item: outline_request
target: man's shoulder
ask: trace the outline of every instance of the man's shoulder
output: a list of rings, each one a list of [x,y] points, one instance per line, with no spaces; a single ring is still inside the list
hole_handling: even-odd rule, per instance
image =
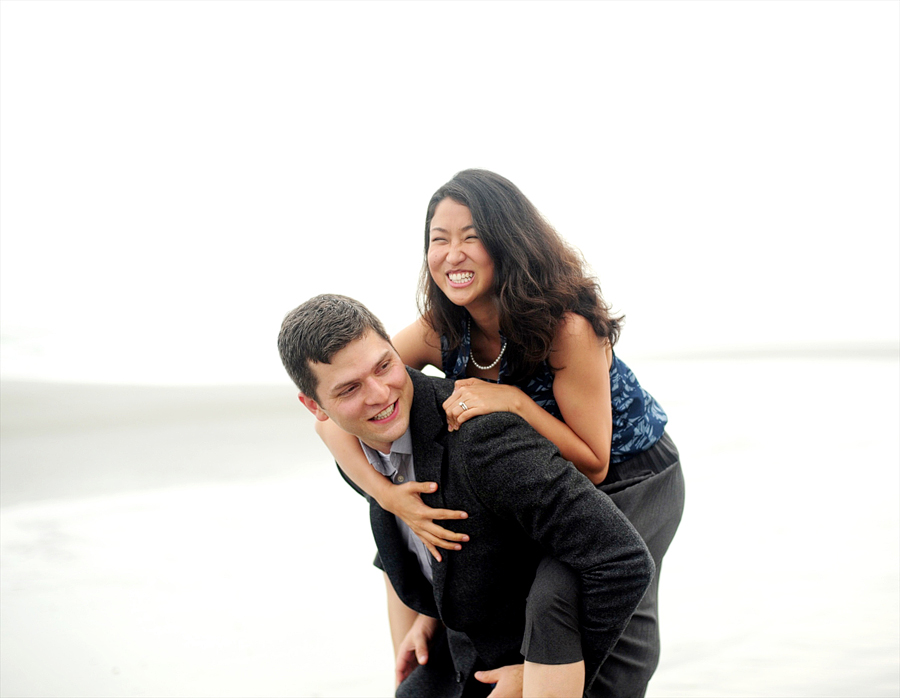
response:
[[[516,414],[508,412],[495,412],[474,417],[465,422],[461,427],[461,431],[465,430],[471,439],[474,435],[482,436],[496,432],[504,432],[511,429],[529,431],[539,436],[526,420]]]
[[[458,443],[460,447],[483,456],[490,455],[495,458],[504,455],[516,455],[522,458],[529,454],[538,455],[543,461],[558,453],[557,447],[539,433],[523,418],[515,414],[507,412],[497,412],[474,417],[461,425],[458,434]]]
[[[418,370],[407,366],[407,371],[413,381],[414,391],[420,391],[433,392],[441,401],[445,400],[453,392],[455,383],[453,380],[426,374]]]

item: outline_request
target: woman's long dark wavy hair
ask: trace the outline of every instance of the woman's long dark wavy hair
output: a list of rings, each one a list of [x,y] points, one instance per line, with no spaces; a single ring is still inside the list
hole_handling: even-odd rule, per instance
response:
[[[623,316],[613,317],[601,294],[598,281],[588,273],[582,255],[567,244],[514,184],[501,176],[486,170],[470,169],[459,172],[433,194],[428,206],[425,227],[425,257],[419,281],[418,310],[438,335],[446,337],[451,348],[458,347],[462,339],[467,311],[449,300],[430,276],[427,259],[430,237],[430,225],[438,204],[447,197],[469,208],[477,233],[495,265],[493,291],[499,305],[500,331],[508,340],[507,357],[512,381],[520,380],[533,374],[542,361],[550,359],[552,342],[559,324],[566,312],[578,313],[589,321],[598,337],[605,338],[614,346],[619,336]]]

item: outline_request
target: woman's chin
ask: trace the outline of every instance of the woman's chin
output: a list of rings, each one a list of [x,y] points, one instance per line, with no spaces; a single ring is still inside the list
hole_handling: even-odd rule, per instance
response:
[[[476,289],[471,286],[467,286],[462,288],[454,288],[449,286],[441,289],[447,299],[455,305],[462,307],[468,306],[478,300],[480,295]]]

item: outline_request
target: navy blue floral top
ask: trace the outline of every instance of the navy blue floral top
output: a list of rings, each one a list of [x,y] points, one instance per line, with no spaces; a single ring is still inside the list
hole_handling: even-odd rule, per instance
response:
[[[631,369],[614,354],[610,374],[613,427],[610,463],[618,463],[649,449],[661,438],[668,420],[666,413],[651,395],[641,387]],[[541,407],[558,419],[564,421],[553,394],[552,386],[554,376],[548,362],[544,361],[532,377],[513,383],[530,397]],[[446,337],[441,337],[442,367],[446,377],[456,380],[466,378],[466,368],[471,354],[471,343],[468,327],[465,327],[460,347],[450,351]],[[507,362],[505,354],[500,363],[500,383],[509,383]]]

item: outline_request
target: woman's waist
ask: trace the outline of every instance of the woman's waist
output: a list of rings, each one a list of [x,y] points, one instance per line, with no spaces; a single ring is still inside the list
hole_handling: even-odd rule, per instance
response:
[[[649,448],[633,455],[627,456],[616,462],[611,462],[607,476],[602,483],[601,488],[626,480],[640,479],[662,472],[679,460],[678,450],[670,436],[664,431],[660,438]]]

